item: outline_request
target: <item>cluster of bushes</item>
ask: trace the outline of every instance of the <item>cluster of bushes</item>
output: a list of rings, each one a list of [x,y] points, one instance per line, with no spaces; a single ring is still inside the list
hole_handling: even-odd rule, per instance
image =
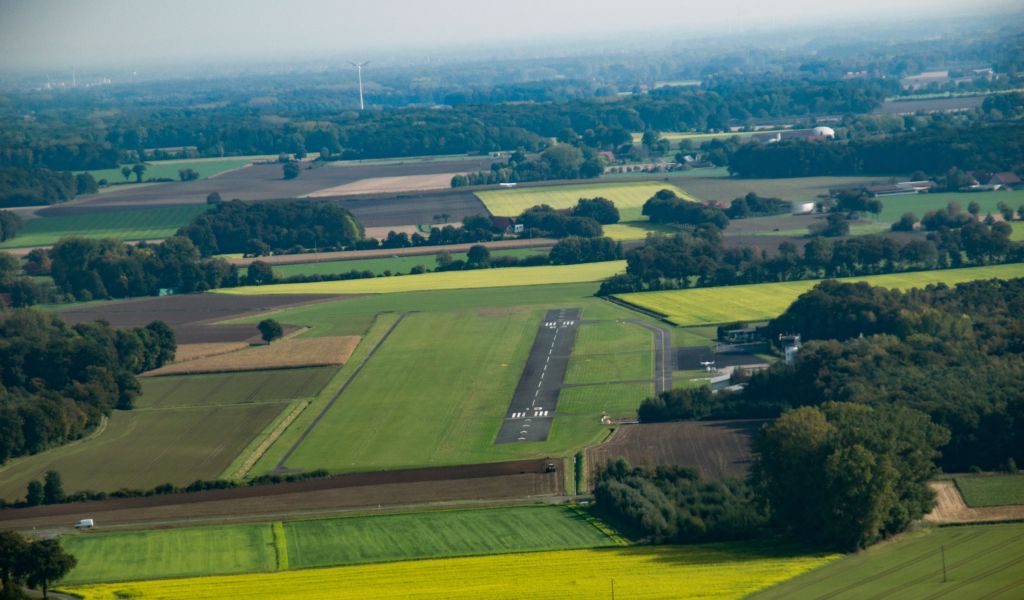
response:
[[[721,229],[728,227],[729,219],[725,212],[716,207],[686,200],[678,197],[673,191],[665,189],[658,192],[644,203],[642,214],[648,217],[652,223],[676,224],[697,226],[709,224]]]
[[[528,158],[523,152],[517,151],[511,155],[506,165],[494,162],[490,170],[454,176],[451,183],[452,187],[505,183],[568,179],[587,179],[599,176],[603,171],[603,166],[592,149],[585,147],[581,148],[568,144],[554,144],[546,149],[535,159]]]
[[[994,221],[991,225],[970,219],[962,227],[932,232],[926,240],[917,239],[902,243],[886,237],[874,235],[839,240],[817,237],[805,243],[802,254],[795,244],[784,242],[774,256],[748,248],[724,248],[721,231],[711,226],[698,227],[693,233],[684,232],[669,236],[649,236],[644,245],[626,252],[627,271],[604,282],[597,295],[651,290],[730,285],[866,275],[929,269],[1018,262],[1024,261],[1024,244],[1010,241],[1012,230],[1008,224]],[[843,219],[838,212],[828,216]]]
[[[64,493],[62,479],[57,471],[47,471],[42,482],[35,480],[28,482],[25,500],[21,502],[5,503],[0,499],[0,508],[14,508],[105,500],[113,498],[136,498],[200,492],[202,491],[271,485],[296,482],[330,477],[330,473],[322,468],[311,471],[284,475],[266,474],[245,480],[197,480],[185,486],[176,486],[170,483],[161,484],[147,490],[123,488],[112,492],[101,492],[86,490],[70,493]]]
[[[69,326],[54,315],[30,309],[14,309],[0,315],[0,401],[0,463],[12,457],[39,452],[51,446],[81,437],[98,424],[102,416],[107,415],[115,408],[130,409],[140,390],[135,374],[161,366],[173,360],[176,348],[174,332],[164,323],[157,321],[142,328],[115,329],[105,322],[87,323]]]
[[[21,274],[21,264],[18,258],[7,252],[0,252],[0,293],[5,296],[0,298],[0,310],[7,304],[16,307],[26,307],[40,302],[55,301],[57,295],[54,287],[48,283],[38,283],[30,277]]]
[[[777,198],[758,196],[755,192],[750,192],[746,196],[734,199],[725,213],[729,219],[741,219],[751,217],[768,216],[788,213],[791,209],[791,203]]]
[[[245,253],[252,256],[260,256],[276,252],[285,252],[295,247],[339,250],[352,245],[363,237],[363,227],[349,211],[331,203],[310,201],[245,203],[237,200],[212,204],[207,211],[197,216],[187,225],[179,230],[176,235],[188,238],[203,256],[225,253]]]
[[[597,471],[594,494],[599,514],[626,534],[653,543],[688,543],[735,540],[758,535],[767,523],[766,514],[756,503],[750,487],[740,480],[702,481],[698,473],[684,467],[632,468],[623,459],[609,462]]]
[[[60,291],[81,300],[159,295],[162,290],[172,290],[176,293],[187,293],[237,285],[238,277],[237,268],[221,258],[203,259],[197,249],[187,237],[173,236],[162,243],[130,245],[117,240],[105,239],[63,238],[47,254],[50,263],[49,274]]]
[[[527,238],[540,237],[546,237],[561,238],[571,236],[591,238],[601,236],[603,232],[601,223],[589,216],[575,216],[572,211],[559,211],[548,205],[538,205],[526,210],[520,215],[518,222],[523,225],[524,230],[521,237]]]

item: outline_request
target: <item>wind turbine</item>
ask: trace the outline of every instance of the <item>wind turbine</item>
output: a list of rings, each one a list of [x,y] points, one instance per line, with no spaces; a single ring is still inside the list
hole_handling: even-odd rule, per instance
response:
[[[364,110],[365,108],[363,90],[362,73],[362,69],[369,64],[369,61],[361,63],[357,63],[351,62],[351,65],[357,68],[359,87],[360,111]]]

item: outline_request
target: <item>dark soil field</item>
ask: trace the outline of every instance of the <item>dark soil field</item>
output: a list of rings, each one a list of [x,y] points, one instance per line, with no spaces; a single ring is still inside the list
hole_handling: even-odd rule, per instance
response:
[[[432,193],[395,195],[337,199],[336,203],[352,212],[365,227],[380,227],[415,224],[435,224],[434,215],[447,214],[450,223],[460,223],[465,216],[490,214],[474,193],[462,191],[441,191]]]
[[[68,527],[84,515],[96,519],[98,527],[120,525],[163,526],[196,522],[240,521],[303,515],[325,514],[350,510],[444,502],[522,499],[532,497],[564,494],[563,479],[560,473],[544,473],[547,460],[530,460],[476,465],[349,474],[295,483],[140,498],[114,499],[105,501],[0,510],[0,527],[19,530]]]
[[[59,312],[61,318],[72,324],[103,319],[115,327],[141,327],[155,320],[162,320],[173,328],[179,344],[258,341],[260,337],[256,326],[248,324],[214,325],[216,322],[309,303],[337,300],[339,296],[326,296],[321,294],[299,295],[239,296],[220,294],[190,294],[98,304],[79,308],[72,307]],[[295,330],[293,326],[285,326],[285,334]]]
[[[489,168],[492,159],[485,157],[468,157],[445,161],[421,162],[396,162],[384,164],[352,164],[344,166],[321,165],[311,169],[303,168],[298,179],[283,180],[281,166],[277,164],[256,165],[226,172],[215,177],[189,182],[176,182],[155,184],[85,196],[66,205],[55,206],[39,211],[42,216],[59,215],[73,207],[148,206],[194,204],[204,204],[208,194],[217,191],[226,200],[235,198],[252,201],[299,197],[319,190],[368,178],[419,175],[471,171]]]
[[[687,422],[629,425],[621,426],[607,442],[587,450],[588,487],[593,485],[594,469],[611,459],[624,458],[633,466],[673,465],[694,468],[706,479],[718,479],[726,477],[745,477],[751,461],[751,438],[765,420],[736,420],[729,421]]]

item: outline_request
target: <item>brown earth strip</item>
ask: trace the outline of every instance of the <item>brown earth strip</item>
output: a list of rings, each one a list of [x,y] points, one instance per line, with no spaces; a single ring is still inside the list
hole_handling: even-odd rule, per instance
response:
[[[972,508],[967,506],[953,482],[949,481],[936,481],[928,484],[936,494],[936,505],[932,512],[924,517],[925,521],[937,524],[1007,521],[1018,520],[1024,520],[1024,505]]]
[[[447,173],[367,178],[344,184],[314,191],[308,194],[308,198],[317,198],[369,194],[397,193],[402,192],[450,189],[452,178],[462,173],[453,172]]]
[[[372,508],[470,500],[500,500],[565,494],[561,473],[544,473],[548,459],[338,475],[327,478],[291,483],[139,498],[113,499],[104,501],[0,510],[0,526],[5,529],[25,530],[34,528],[67,527],[80,518],[95,518],[99,527],[124,524],[139,524],[172,521],[184,524],[190,521],[260,519],[291,514],[323,514],[361,508]]]
[[[361,338],[357,336],[326,336],[324,337],[280,340],[271,344],[258,346],[175,363],[144,373],[143,376],[154,377],[158,376],[246,371],[340,365],[345,365]]]
[[[477,244],[454,244],[439,246],[425,246],[405,248],[309,253],[227,259],[230,263],[239,266],[247,266],[256,260],[274,265],[300,264],[333,261],[356,260],[402,256],[432,255],[445,251],[456,253],[468,251],[470,247]],[[492,250],[497,250],[551,247],[558,241],[547,237],[523,240],[504,240],[479,243]]]
[[[594,470],[611,459],[623,458],[634,466],[654,466],[661,465],[690,467],[696,469],[704,479],[719,479],[727,477],[741,478],[745,476],[752,460],[751,443],[753,435],[765,420],[735,420],[730,421],[684,422],[624,425],[617,429],[608,441],[587,451],[588,487],[592,486]]]
[[[184,294],[178,295],[101,303],[82,307],[71,306],[58,311],[59,316],[68,323],[73,324],[104,319],[117,328],[141,327],[155,320],[165,321],[174,330],[178,344],[244,342],[256,342],[261,339],[255,324],[216,325],[218,322],[306,304],[336,300],[358,296],[328,296],[313,294],[289,296],[279,295],[255,296],[240,296],[221,294]],[[284,326],[286,336],[299,328],[295,326]]]

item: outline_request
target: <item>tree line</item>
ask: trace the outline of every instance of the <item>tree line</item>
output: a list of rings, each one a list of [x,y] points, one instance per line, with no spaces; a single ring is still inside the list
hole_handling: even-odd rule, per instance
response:
[[[1013,121],[988,123],[969,123],[963,126],[952,126],[942,123],[921,130],[848,141],[784,141],[768,144],[744,143],[727,159],[730,172],[739,176],[764,178],[875,174],[902,174],[920,171],[936,175],[943,174],[955,167],[965,170],[1006,171],[1024,171],[1024,124]]]
[[[134,374],[159,367],[173,360],[176,348],[174,332],[164,323],[157,321],[141,328],[116,329],[101,321],[70,326],[54,315],[31,309],[14,309],[0,314],[0,464],[10,458],[39,452],[49,447],[82,437],[115,408],[130,409],[141,389]]]
[[[456,187],[553,180],[591,179],[603,174],[604,167],[593,148],[582,144],[574,145],[562,143],[549,146],[535,159],[528,158],[524,152],[516,151],[509,158],[506,164],[494,163],[489,170],[466,174],[455,175],[452,179],[451,186]]]
[[[81,194],[94,193],[98,191],[98,185],[92,175],[87,173],[80,173],[76,175],[66,171],[61,172],[43,168],[33,168],[18,166],[0,166],[0,207],[12,207],[28,205],[40,205],[53,204],[68,201]]]
[[[677,289],[867,275],[1024,261],[1024,244],[1011,241],[1012,228],[1004,222],[985,223],[972,218],[958,223],[958,227],[943,228],[929,234],[927,239],[914,239],[904,243],[882,235],[870,235],[839,239],[816,237],[805,244],[801,252],[794,243],[783,242],[775,256],[749,248],[724,248],[722,232],[712,225],[703,225],[690,232],[682,232],[669,236],[659,235],[649,236],[644,245],[626,252],[627,268],[625,274],[614,276],[600,285],[598,295],[652,290]]]

